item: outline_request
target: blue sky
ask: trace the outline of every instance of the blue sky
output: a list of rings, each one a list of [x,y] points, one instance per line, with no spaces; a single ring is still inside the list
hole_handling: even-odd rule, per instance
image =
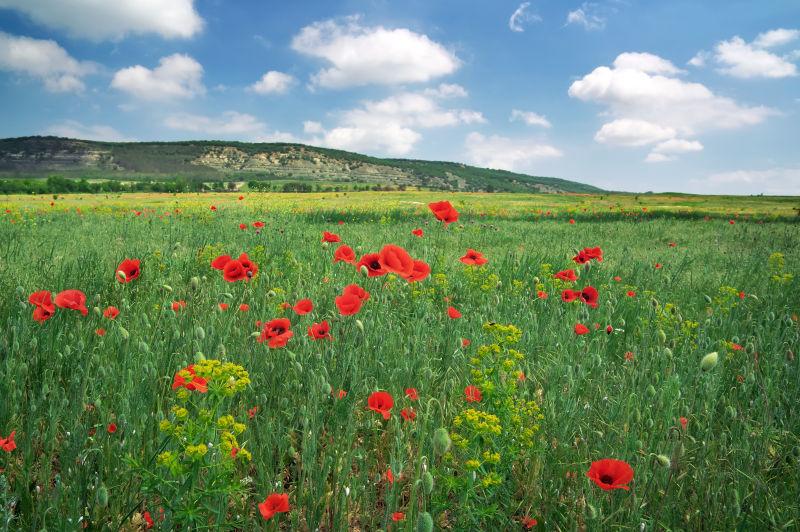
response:
[[[384,156],[447,160],[576,180],[613,190],[800,195],[800,2],[794,0],[761,2],[605,0],[601,1],[322,1],[286,2],[243,0],[0,0],[0,137],[47,134],[104,140],[165,140],[216,139],[301,142]]]

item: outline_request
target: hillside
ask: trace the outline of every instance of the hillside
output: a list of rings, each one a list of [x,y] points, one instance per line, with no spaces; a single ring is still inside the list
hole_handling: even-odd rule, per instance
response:
[[[0,139],[0,178],[41,178],[53,174],[76,178],[99,179],[146,179],[181,178],[191,180],[214,181],[286,180],[316,183],[356,183],[398,187],[413,187],[443,190],[560,193],[594,193],[603,191],[595,187],[558,178],[533,176],[500,170],[485,169],[458,163],[404,159],[382,159],[345,151],[286,143],[252,143],[217,141],[153,142],[114,143],[39,136]]]

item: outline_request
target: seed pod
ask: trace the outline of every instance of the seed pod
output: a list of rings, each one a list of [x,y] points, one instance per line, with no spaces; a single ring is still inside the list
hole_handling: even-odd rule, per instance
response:
[[[426,470],[422,477],[422,483],[425,494],[431,494],[434,486],[434,480],[432,474]]]
[[[441,456],[445,454],[450,449],[452,442],[450,437],[446,428],[440,427],[434,432],[433,439],[433,444],[434,452],[437,456]]]
[[[706,355],[702,358],[700,366],[702,371],[708,371],[714,368],[718,363],[719,357],[717,352],[713,352]]]
[[[434,524],[432,516],[427,512],[421,512],[418,517],[416,527],[416,532],[432,532]]]

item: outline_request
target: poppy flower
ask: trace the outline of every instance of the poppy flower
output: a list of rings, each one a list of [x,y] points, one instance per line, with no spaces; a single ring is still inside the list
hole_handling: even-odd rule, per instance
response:
[[[80,311],[83,316],[88,315],[88,310],[85,305],[86,297],[82,291],[73,289],[63,291],[56,295],[54,304],[60,308],[76,310]]]
[[[428,264],[421,260],[413,260],[413,268],[411,274],[405,277],[405,280],[410,283],[420,281],[426,279],[430,274],[431,270]]]
[[[679,419],[679,422],[681,426],[684,431],[687,429],[688,421],[689,420],[685,417],[681,416]]]
[[[6,452],[11,452],[17,448],[15,441],[15,435],[16,431],[12,431],[7,438],[0,437],[0,449]]]
[[[219,302],[218,307],[220,311],[227,311],[229,307],[230,306],[226,303],[220,303]]]
[[[238,198],[239,201],[243,200],[244,198],[245,197],[240,195]]]
[[[654,267],[656,268],[654,269],[660,269],[662,268],[662,264],[658,263],[655,263]]]
[[[322,242],[334,243],[341,242],[341,238],[336,234],[326,231],[323,232]]]
[[[630,490],[627,484],[633,480],[634,472],[631,466],[624,461],[613,459],[603,459],[592,463],[589,470],[585,475],[589,478],[602,489],[606,491],[617,489]]]
[[[569,224],[570,224],[574,225],[576,223],[574,219],[570,218],[572,219],[569,219]]]
[[[537,297],[540,299],[547,299],[548,297],[548,293],[540,290],[541,291],[537,291]]]
[[[246,272],[240,261],[232,259],[226,262],[223,271],[223,279],[229,282],[234,282],[246,279]]]
[[[416,413],[413,408],[410,408],[406,407],[408,408],[403,408],[400,413],[402,417],[405,421],[411,421],[415,420],[416,416]]]
[[[452,306],[449,306],[447,312],[448,316],[452,319],[457,319],[462,317],[462,315],[457,309]]]
[[[355,264],[356,260],[355,252],[350,246],[343,244],[336,249],[334,253],[334,263],[341,261],[351,264]]]
[[[150,529],[154,527],[154,522],[149,511],[145,511],[143,515],[143,519],[144,519],[146,525],[146,529]]]
[[[391,414],[390,412],[394,404],[393,397],[388,392],[378,391],[371,394],[368,399],[368,409],[372,410],[382,415],[385,420],[389,419]]]
[[[178,300],[180,301],[173,301],[171,307],[174,312],[177,312],[186,307],[186,302],[182,300]]]
[[[114,319],[119,315],[119,311],[116,307],[112,306],[109,306],[104,310],[103,315],[105,318],[113,320]]]
[[[488,259],[484,257],[482,253],[470,248],[469,250],[468,248],[466,254],[459,259],[463,263],[469,265],[475,265],[479,266],[487,263]]]
[[[462,343],[462,347],[467,347],[471,344],[471,340],[464,338],[462,338],[461,345]]]
[[[309,313],[313,310],[313,302],[309,299],[303,299],[296,302],[296,304],[292,307],[294,311],[297,315],[305,315]]]
[[[595,260],[599,262],[603,262],[603,253],[601,247],[595,247],[591,248],[587,247],[582,250],[574,257],[573,256],[573,261],[579,264],[585,264],[591,261],[591,260]]]
[[[182,387],[192,391],[197,391],[201,393],[207,393],[208,389],[207,385],[207,381],[204,377],[197,376],[194,370],[194,365],[192,364],[177,372],[174,377],[172,387],[172,391]]]
[[[606,330],[606,333],[610,335],[611,334],[613,333],[614,329],[611,325],[608,325],[605,330]]]
[[[617,282],[621,282],[622,278],[620,276],[616,276],[612,279]]]
[[[404,248],[390,244],[383,247],[379,254],[379,262],[381,267],[385,272],[394,273],[402,277],[406,277],[410,275],[414,268],[414,261]]]
[[[246,224],[242,223],[239,225],[240,230],[247,230],[248,226]]]
[[[598,308],[598,299],[599,295],[597,290],[591,286],[587,286],[582,289],[580,293],[580,297],[581,301],[585,303],[592,308]]]
[[[95,329],[95,334],[98,336],[102,337],[106,335],[106,330],[103,328],[99,328]]]
[[[392,521],[396,522],[403,521],[405,518],[405,514],[402,512],[394,512],[392,515]]]
[[[372,277],[381,276],[386,274],[386,270],[384,270],[380,260],[380,254],[375,253],[363,255],[356,265],[357,269],[361,270],[366,267],[367,276]]]
[[[480,402],[482,399],[482,395],[481,391],[477,386],[473,385],[469,385],[464,389],[465,397],[467,402]]]
[[[451,223],[458,221],[459,214],[451,204],[449,201],[440,201],[431,203],[428,205],[437,220],[443,221],[446,227],[450,222]]]
[[[257,340],[260,343],[267,341],[270,348],[277,348],[284,347],[288,341],[293,336],[293,332],[290,330],[291,324],[287,318],[277,318],[270,321],[265,324],[260,335]]]
[[[744,300],[746,296],[745,292],[744,291],[740,291],[738,295],[739,295],[740,300]]]
[[[553,275],[554,278],[569,282],[573,282],[577,280],[577,276],[574,270],[570,269],[560,271]]]
[[[370,293],[355,283],[347,286],[343,290],[343,294],[349,294],[354,295],[363,301],[367,301],[370,297]]]
[[[251,261],[246,253],[242,253],[239,257],[238,260],[244,270],[245,274],[245,280],[252,279],[258,273],[258,268],[256,264]]]
[[[580,335],[584,335],[589,333],[590,332],[589,328],[582,324],[579,323],[575,325],[574,330],[575,334]]]
[[[250,306],[248,304],[242,303],[244,304],[240,304],[239,309],[240,312],[247,312],[250,310]]]
[[[635,356],[633,352],[629,351],[627,351],[624,356],[625,360],[631,362],[629,361],[633,361]]]
[[[55,312],[55,306],[51,299],[51,291],[43,290],[34,293],[29,296],[28,301],[35,306],[33,313],[33,319],[38,322],[42,323],[52,317]]]
[[[562,290],[561,297],[562,301],[569,303],[581,297],[581,291],[574,290],[568,289]]]
[[[678,245],[674,242],[670,242],[668,245],[670,246],[668,247],[675,247]]]
[[[116,424],[112,422],[107,427],[107,432],[110,434],[114,434],[117,430],[117,426]]]
[[[339,311],[342,316],[353,315],[359,312],[362,305],[362,299],[356,295],[349,293],[343,293],[343,294],[335,298],[335,303]]]
[[[343,399],[346,397],[347,393],[345,390],[340,389],[337,393],[337,396],[339,400]]]
[[[636,292],[631,290],[628,290],[626,294],[627,296],[632,298],[636,296]]]
[[[141,272],[140,267],[140,259],[130,259],[126,258],[118,265],[116,272],[116,278],[121,283],[128,283],[138,278]]]
[[[219,270],[223,270],[225,266],[228,262],[232,260],[230,255],[222,255],[214,259],[211,263],[211,268]]]
[[[525,528],[525,529],[529,530],[536,526],[538,523],[536,519],[534,518],[528,517],[524,517],[522,520],[522,524]]]
[[[252,420],[255,416],[258,410],[258,406],[251,407],[253,408],[248,409],[248,418]]]
[[[330,328],[329,324],[327,321],[312,324],[308,329],[308,336],[315,340],[325,339],[332,340],[330,333],[329,335]]]
[[[414,388],[408,388],[406,389],[405,390],[405,394],[411,401],[415,401],[419,399],[418,393],[416,389]]]
[[[256,221],[252,223],[252,226],[257,229],[263,228],[265,225],[265,223],[261,221]]]
[[[277,494],[275,493],[270,495],[262,502],[258,504],[259,511],[263,519],[268,520],[278,513],[285,513],[289,511],[290,507],[288,498],[288,494]]]
[[[394,482],[394,476],[390,466],[384,475],[386,479],[389,484],[393,484]]]
[[[414,236],[421,237],[423,237],[424,233],[422,229],[418,228],[417,229],[413,229],[411,232]]]
[[[215,205],[211,205],[210,208],[211,211],[213,212],[217,211],[217,207]]]

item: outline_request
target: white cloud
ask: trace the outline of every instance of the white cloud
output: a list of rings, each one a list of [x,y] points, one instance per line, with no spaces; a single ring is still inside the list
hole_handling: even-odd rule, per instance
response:
[[[291,75],[277,71],[269,71],[261,77],[261,79],[249,87],[250,90],[259,94],[281,94],[285,93],[296,83],[296,79]]]
[[[162,100],[191,98],[205,93],[205,88],[202,83],[203,66],[187,54],[174,54],[160,59],[159,66],[151,70],[143,66],[138,65],[122,69],[116,72],[111,83],[112,87],[144,100]]]
[[[321,123],[316,121],[303,121],[303,127],[304,133],[309,134],[316,134],[323,133],[324,129]]]
[[[736,36],[729,40],[719,42],[715,48],[715,60],[720,65],[719,72],[738,78],[776,78],[793,77],[797,75],[797,69],[796,65],[787,60],[752,43],[745,42],[742,38]],[[767,38],[766,41],[776,42],[775,38]],[[756,41],[769,33],[759,35]]]
[[[652,163],[665,162],[670,161],[675,159],[665,154],[655,152],[651,152],[645,157],[645,162]]]
[[[527,12],[528,7],[530,6],[530,2],[525,2],[520,4],[511,16],[508,24],[510,29],[515,32],[524,32],[524,23],[534,22],[538,22],[542,20],[540,16],[534,13]]]
[[[687,62],[688,65],[698,68],[702,68],[706,65],[706,61],[711,57],[711,53],[704,51],[700,51]]]
[[[457,84],[450,84],[442,83],[436,88],[428,88],[423,91],[423,94],[434,97],[441,98],[467,97],[468,93],[465,88]]]
[[[513,109],[509,119],[512,122],[517,121],[521,121],[530,126],[541,126],[547,128],[551,128],[551,123],[544,116],[534,112],[518,110],[519,109]]]
[[[259,142],[293,142],[297,140],[292,134],[275,131],[270,131],[265,123],[250,114],[233,111],[227,111],[216,117],[186,113],[178,113],[167,116],[164,121],[164,126],[170,129],[190,132],[196,134],[201,138],[245,140]]]
[[[602,9],[598,4],[589,2],[584,2],[581,7],[568,13],[565,25],[576,24],[582,26],[587,30],[601,30],[605,28],[607,18]]]
[[[673,160],[680,154],[694,152],[698,152],[703,150],[703,145],[698,141],[693,141],[682,139],[674,139],[674,138],[658,143],[645,159],[645,162],[664,162]]]
[[[108,39],[119,39],[130,34],[155,33],[166,38],[189,38],[202,30],[203,20],[194,9],[193,0],[9,0],[0,0],[0,8],[9,8],[23,12],[36,22],[48,27],[65,31],[72,36],[98,41]]]
[[[485,123],[485,119],[480,112],[467,109],[449,109],[441,107],[435,99],[423,93],[404,92],[376,101],[366,101],[359,107],[338,113],[338,124],[331,129],[320,132],[321,136],[312,140],[313,143],[341,149],[384,153],[392,155],[406,155],[423,136],[416,130],[453,126],[465,124]]]
[[[598,132],[595,138],[599,142],[629,146],[641,146],[653,144],[674,138],[690,137],[714,130],[739,128],[760,123],[777,111],[763,106],[752,107],[740,104],[730,98],[716,95],[703,84],[684,81],[674,76],[681,72],[668,61],[649,54],[621,54],[611,67],[601,66],[573,83],[569,89],[569,96],[579,99],[598,103],[606,107],[605,115],[612,117]]]
[[[60,46],[55,41],[35,39],[27,37],[13,35],[0,31],[0,70],[9,71],[29,76],[41,80],[44,84],[46,89],[51,92],[80,92],[86,88],[82,78],[88,74],[95,72],[97,68],[94,63],[79,61],[72,57]]]
[[[450,51],[440,44],[423,35],[404,28],[389,29],[382,26],[370,27],[362,26],[358,17],[349,17],[342,20],[332,20],[317,22],[303,28],[292,40],[291,48],[301,53],[326,60],[332,66],[321,70],[312,77],[312,84],[316,86],[336,88],[374,84],[391,85],[404,83],[423,82],[452,73],[460,66],[460,60]]]
[[[543,159],[562,157],[563,153],[552,145],[542,143],[535,139],[515,139],[494,135],[488,137],[476,132],[472,132],[466,137],[465,144],[467,158],[473,164],[484,167],[514,171],[523,171],[531,168],[532,164]]]
[[[740,170],[716,173],[701,179],[691,179],[689,184],[693,192],[704,193],[727,193],[785,195],[800,195],[800,167],[777,167],[760,170]]]
[[[110,126],[102,125],[85,125],[80,122],[72,120],[66,120],[48,127],[41,133],[48,135],[77,139],[116,142],[126,142],[135,141],[135,139],[124,135],[117,130]]]
[[[769,48],[782,46],[800,38],[800,30],[780,28],[778,29],[772,30],[759,34],[752,44],[758,48]]]

